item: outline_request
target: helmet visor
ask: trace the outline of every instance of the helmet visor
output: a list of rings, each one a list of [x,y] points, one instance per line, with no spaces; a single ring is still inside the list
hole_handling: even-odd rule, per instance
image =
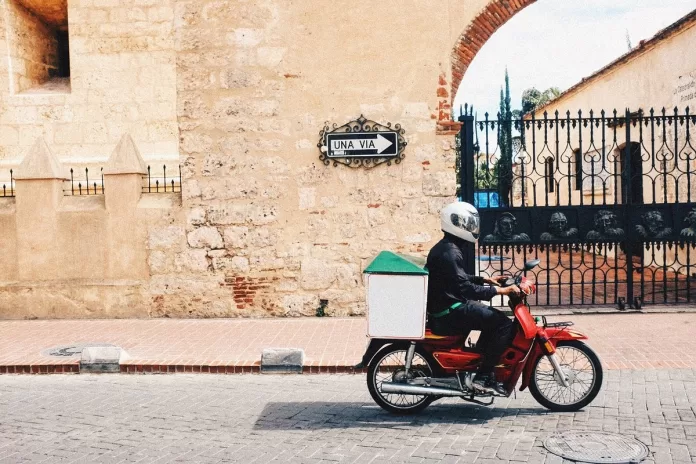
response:
[[[467,231],[473,235],[474,239],[478,239],[480,232],[480,218],[478,214],[472,213],[463,215],[456,214],[452,214],[451,220],[454,225],[458,227]]]

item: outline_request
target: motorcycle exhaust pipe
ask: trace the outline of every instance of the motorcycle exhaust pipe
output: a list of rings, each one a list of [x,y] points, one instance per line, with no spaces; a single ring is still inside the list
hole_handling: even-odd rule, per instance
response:
[[[431,387],[405,384],[388,382],[382,382],[380,389],[384,393],[395,393],[419,395],[431,395],[455,397],[469,396],[471,392],[463,392],[458,390],[436,387]]]

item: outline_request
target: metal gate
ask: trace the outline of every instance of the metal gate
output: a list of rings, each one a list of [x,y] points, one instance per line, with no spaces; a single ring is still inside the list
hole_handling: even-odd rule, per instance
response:
[[[511,273],[526,260],[539,257],[542,265],[533,272],[539,288],[532,303],[544,306],[606,305],[624,307],[640,307],[644,304],[676,304],[696,301],[696,142],[692,137],[696,120],[688,109],[681,111],[617,112],[546,114],[538,119],[533,115],[519,119],[477,119],[466,109],[459,119],[461,124],[458,168],[462,199],[477,205],[481,216],[482,230],[476,250],[468,250],[469,265],[482,274]]]

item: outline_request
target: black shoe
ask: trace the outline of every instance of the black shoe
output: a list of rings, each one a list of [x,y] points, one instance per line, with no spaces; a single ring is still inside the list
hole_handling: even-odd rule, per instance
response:
[[[473,386],[475,390],[486,393],[507,396],[508,393],[502,384],[496,381],[492,373],[487,373],[485,374],[477,374],[473,382]]]

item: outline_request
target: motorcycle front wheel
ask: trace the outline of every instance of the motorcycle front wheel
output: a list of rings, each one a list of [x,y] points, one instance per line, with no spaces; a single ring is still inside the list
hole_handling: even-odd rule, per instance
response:
[[[376,354],[368,366],[367,379],[367,385],[371,396],[378,405],[391,413],[403,415],[417,413],[424,409],[438,397],[430,395],[416,395],[396,393],[386,393],[381,391],[382,382],[404,383],[418,377],[432,377],[434,372],[434,362],[428,353],[417,347],[414,356],[411,367],[407,376],[405,369],[407,346],[390,345],[383,349]]]
[[[560,341],[556,348],[556,356],[569,381],[569,387],[564,387],[555,370],[546,356],[542,356],[536,361],[530,382],[529,388],[532,395],[541,405],[552,411],[561,412],[571,412],[580,410],[594,400],[601,388],[603,379],[603,371],[601,363],[597,355],[591,348],[581,341]]]

